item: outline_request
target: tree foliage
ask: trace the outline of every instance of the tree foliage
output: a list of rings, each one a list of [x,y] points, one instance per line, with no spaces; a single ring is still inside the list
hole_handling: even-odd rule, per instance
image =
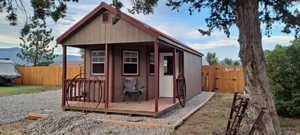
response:
[[[240,62],[239,61],[236,61],[232,64],[236,66],[240,65]]]
[[[232,59],[230,58],[224,58],[223,62],[224,60],[224,65],[233,65],[234,63]]]
[[[208,52],[206,56],[206,60],[209,64],[210,65],[218,65],[219,63],[218,59],[216,55],[216,53],[212,53]]]
[[[67,3],[72,2],[78,2],[78,0],[30,0],[30,4],[33,10],[33,11],[28,10],[29,8],[25,6],[25,1],[21,0],[0,0],[0,13],[5,15],[7,20],[9,21],[10,25],[17,25],[18,19],[20,15],[25,15],[25,19],[26,18],[24,27],[21,32],[27,34],[30,30],[30,25],[32,24],[28,24],[28,20],[33,19],[38,19],[45,20],[46,18],[50,18],[56,22],[61,18],[65,17],[66,12],[67,8]],[[31,16],[30,14],[32,11],[33,15]]]
[[[53,59],[57,56],[55,55],[54,54],[54,49],[58,46],[56,45],[53,47],[50,46],[51,40],[52,42],[54,38],[51,34],[52,30],[47,28],[45,22],[41,20],[33,20],[31,24],[29,25],[30,27],[30,31],[26,34],[22,34],[20,38],[22,41],[21,45],[20,43],[21,50],[22,48],[21,53],[18,53],[17,56],[22,59],[27,61],[28,62],[33,64],[33,66],[44,66],[53,63]]]
[[[273,51],[267,50],[265,52],[268,68],[267,66],[268,75],[271,80],[274,95],[276,99],[275,102],[277,110],[280,115],[294,117],[300,117],[300,60],[300,56],[299,58],[300,50],[300,39],[296,39],[298,40],[293,41],[291,46],[285,47],[287,46],[277,45]]]
[[[184,5],[189,8],[187,9],[191,15],[195,12],[201,12],[202,8],[210,9],[210,15],[205,19],[207,26],[207,30],[199,29],[199,33],[200,32],[205,35],[209,35],[215,29],[223,30],[226,35],[230,37],[230,28],[236,24],[237,16],[237,9],[240,5],[242,0],[167,0],[169,1],[165,4],[170,7],[174,10],[178,10]],[[294,30],[297,36],[300,30],[299,24],[300,26],[300,13],[297,8],[293,10],[292,6],[293,7],[295,3],[299,2],[299,0],[257,0],[260,6],[259,11],[259,18],[261,23],[265,23],[266,35],[270,36],[271,32],[272,26],[276,21],[285,25],[281,32],[290,33]],[[132,3],[133,5],[131,9],[132,13],[144,13],[148,14],[153,12],[153,7],[157,4],[158,0],[133,0]]]
[[[262,124],[255,134],[268,135],[280,135],[281,133],[279,120],[274,103],[269,81],[266,72],[266,64],[262,47],[262,40],[261,27],[265,26],[266,35],[271,36],[272,25],[277,22],[284,25],[282,32],[287,33],[291,33],[293,30],[296,37],[299,33],[300,29],[300,14],[298,10],[293,7],[295,3],[300,1],[300,0],[168,0],[167,6],[169,6],[174,10],[178,10],[182,7],[187,7],[190,13],[199,12],[204,8],[210,11],[209,16],[205,19],[207,28],[206,30],[200,29],[198,31],[205,35],[209,35],[214,29],[221,30],[229,37],[230,35],[230,28],[233,26],[237,26],[239,33],[239,37],[238,41],[240,45],[240,51],[239,55],[243,64],[246,83],[246,87],[245,88],[251,100],[249,109],[248,110],[250,121],[254,121],[254,120],[262,109],[262,108],[266,108],[266,112],[263,118],[260,122]],[[146,4],[152,2],[157,3],[157,0],[133,0],[133,7],[134,7],[137,2]],[[142,8],[133,8],[135,11],[143,13],[152,12],[152,8]]]

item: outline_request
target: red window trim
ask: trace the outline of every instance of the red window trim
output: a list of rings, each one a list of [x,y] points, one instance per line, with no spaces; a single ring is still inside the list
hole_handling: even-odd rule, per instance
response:
[[[122,71],[121,76],[129,77],[133,77],[141,75],[140,74],[140,51],[136,49],[122,49],[121,52],[122,58],[121,56],[122,65],[121,66],[122,70],[121,68]],[[132,73],[127,74],[129,73],[124,73],[124,63],[123,59],[124,61],[124,56],[123,55],[124,51],[134,51],[138,53],[137,59],[138,57],[137,64],[137,70],[138,70],[136,74],[130,74]]]
[[[92,53],[94,51],[103,51],[105,54],[105,50],[103,49],[94,49],[90,51],[90,75],[93,76],[105,76],[105,75],[104,71],[103,73],[93,73],[93,67],[92,56],[93,58]],[[105,67],[105,62],[103,64]]]

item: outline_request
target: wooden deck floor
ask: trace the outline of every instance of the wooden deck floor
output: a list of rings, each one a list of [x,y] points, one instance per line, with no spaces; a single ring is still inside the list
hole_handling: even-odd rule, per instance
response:
[[[173,104],[172,99],[173,98],[160,98],[158,101],[158,112],[155,112],[155,101],[153,100],[144,101],[128,102],[116,102],[110,103],[108,108],[106,111],[103,103],[99,104],[97,103],[69,102],[64,108],[64,109],[71,110],[82,110],[99,112],[110,113],[128,114],[131,115],[139,115],[157,117],[164,113],[168,112],[169,111],[177,105],[178,103]]]

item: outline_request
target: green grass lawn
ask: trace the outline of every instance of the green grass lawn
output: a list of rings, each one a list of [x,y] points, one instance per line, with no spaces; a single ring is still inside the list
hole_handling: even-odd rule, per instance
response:
[[[4,96],[20,94],[29,93],[34,93],[43,91],[48,90],[56,90],[60,88],[60,86],[45,86],[29,85],[18,85],[14,86],[0,86],[0,96]]]

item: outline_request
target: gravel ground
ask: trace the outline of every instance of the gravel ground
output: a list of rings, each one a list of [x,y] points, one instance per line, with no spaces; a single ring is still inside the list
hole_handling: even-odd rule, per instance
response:
[[[105,123],[100,122],[86,115],[83,115],[79,113],[73,112],[68,112],[61,114],[62,113],[51,114],[46,118],[37,120],[26,127],[23,131],[24,133],[34,135],[69,135],[73,134],[80,135],[129,135],[137,134],[140,135],[144,134],[151,135],[169,135],[173,134],[173,129],[159,128],[145,128],[129,126],[125,126]]]
[[[52,110],[59,111],[60,111],[60,105],[61,91],[56,90],[54,91],[49,91],[31,94],[24,94],[0,97],[0,125],[20,120],[24,119],[25,115],[29,113],[30,112],[40,112],[47,113]]]
[[[99,119],[110,120],[130,121],[135,122],[135,121],[147,123],[151,123],[169,125],[173,125],[181,118],[191,111],[197,106],[205,101],[209,98],[211,98],[214,93],[207,92],[203,92],[189,100],[184,108],[180,106],[159,118],[143,117],[140,116],[132,117],[124,115],[106,115],[102,113],[87,113],[87,114],[79,112],[62,112],[60,106],[60,99],[61,95],[60,91],[49,91],[45,92],[31,94],[26,94],[10,96],[0,97],[0,125],[24,119],[25,115],[30,112],[41,113],[46,113],[50,114],[48,118],[39,120],[34,122],[26,128],[25,132],[39,135],[40,134],[70,134],[77,131],[83,134],[89,133],[90,134],[122,134],[124,133],[133,134],[137,133],[142,134],[150,134],[154,135],[159,134],[169,134],[172,132],[171,129],[158,128],[147,128],[123,126],[119,125],[114,125],[106,123],[102,123],[98,121]],[[58,126],[54,126],[58,124]]]

